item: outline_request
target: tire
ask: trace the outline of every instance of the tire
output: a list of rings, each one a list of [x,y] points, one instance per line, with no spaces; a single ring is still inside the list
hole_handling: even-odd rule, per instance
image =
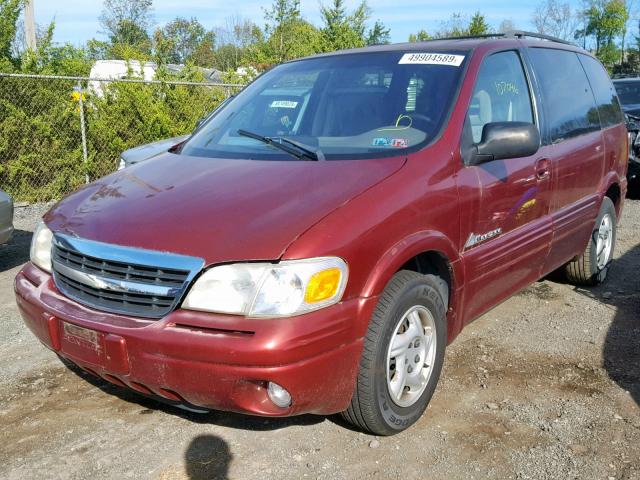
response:
[[[590,240],[584,252],[572,261],[565,265],[565,274],[568,280],[575,285],[594,286],[604,282],[606,280],[613,258],[615,248],[617,221],[616,211],[613,203],[610,198],[604,197]],[[601,229],[606,222],[610,222],[610,229],[608,239],[603,239],[601,235]],[[604,247],[607,252],[599,257],[598,252],[598,241],[604,242]]]
[[[415,272],[403,270],[395,274],[384,290],[373,314],[365,337],[358,377],[350,405],[342,415],[345,420],[360,430],[377,435],[392,435],[403,431],[418,420],[426,408],[435,390],[443,364],[446,341],[446,316],[448,296],[447,283],[435,275],[423,275]],[[408,343],[405,352],[390,358],[393,353],[392,344],[397,351],[403,349],[398,345]],[[403,388],[405,375],[407,383],[413,384]],[[402,370],[395,369],[402,364]],[[396,389],[396,396],[391,392]]]

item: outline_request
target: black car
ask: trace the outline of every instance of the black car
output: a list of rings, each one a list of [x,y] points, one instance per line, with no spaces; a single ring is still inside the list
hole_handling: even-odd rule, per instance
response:
[[[627,118],[627,126],[629,133],[629,158],[628,179],[635,192],[640,185],[640,85],[640,77],[631,77],[627,78],[614,79],[613,82],[618,94],[623,109]]]

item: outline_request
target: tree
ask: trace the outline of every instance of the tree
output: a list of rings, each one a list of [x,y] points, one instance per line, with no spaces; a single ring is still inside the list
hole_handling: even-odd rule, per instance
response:
[[[411,42],[421,42],[426,41],[431,39],[430,35],[428,33],[425,29],[420,29],[417,33],[413,34],[413,33],[409,35],[408,41]]]
[[[596,54],[599,54],[603,46],[607,46],[607,59],[611,54],[611,47],[615,38],[623,33],[629,17],[629,13],[625,2],[621,0],[598,0],[592,2],[587,9],[583,12],[585,19],[585,27],[581,34],[585,37],[593,37],[596,45]]]
[[[390,44],[390,29],[385,26],[380,20],[376,20],[373,27],[369,30],[366,41],[366,45],[373,45]]]
[[[252,64],[258,62],[258,57],[262,56],[258,46],[264,43],[264,36],[262,31],[256,24],[249,20],[236,15],[233,15],[225,20],[225,24],[217,29],[215,33],[217,46],[215,53],[215,67],[222,70],[235,70],[243,64]],[[287,41],[282,43],[283,50],[290,40],[288,38]],[[284,37],[289,37],[288,32]]]
[[[275,0],[270,9],[264,10],[266,22],[265,31],[270,39],[271,47],[275,48],[274,53],[278,63],[283,62],[286,58],[286,53],[290,48],[291,42],[300,42],[300,38],[296,38],[293,36],[296,24],[301,21],[300,6],[300,0]]]
[[[144,53],[149,53],[151,48],[151,44],[148,32],[152,22],[151,14],[152,0],[104,0],[103,10],[99,18],[100,23],[108,37],[111,45],[123,45],[132,47]]]
[[[571,7],[569,3],[559,3],[558,0],[545,0],[536,6],[532,19],[532,21],[538,33],[549,35],[566,40],[573,39],[576,28],[578,19],[572,12]]]
[[[284,23],[270,35],[268,39],[260,45],[258,49],[252,50],[256,53],[253,58],[256,64],[271,65],[285,61],[315,54],[323,51],[323,41],[321,33],[315,26],[304,20],[299,19],[291,22]],[[304,38],[304,42],[299,40]]]
[[[467,31],[468,35],[475,36],[480,35],[484,35],[490,33],[491,28],[486,21],[485,17],[477,10],[472,17],[468,26]]]
[[[16,60],[12,57],[12,47],[17,31],[17,22],[23,6],[23,0],[0,0],[0,70],[5,71],[11,69]]]
[[[462,13],[458,12],[454,12],[448,20],[441,23],[441,28],[435,33],[434,37],[437,38],[454,37],[463,36],[467,34],[466,20]]]
[[[194,18],[188,19],[177,17],[163,27],[156,30],[154,34],[154,40],[156,56],[160,63],[171,63],[182,64],[192,59],[197,51],[201,56],[203,52],[200,46],[204,43],[213,47],[215,40],[215,35],[212,31],[208,31]]]
[[[365,35],[366,23],[370,15],[370,10],[365,1],[359,4],[355,11],[350,14],[347,13],[344,0],[333,0],[329,6],[321,5],[321,14],[323,25],[321,29],[325,51],[331,51],[350,48],[364,47],[367,43],[367,39]]]
[[[461,13],[453,13],[449,19],[441,24],[441,29],[433,36],[436,38],[455,37],[475,35],[484,35],[491,32],[491,28],[487,22],[483,14],[478,11],[470,19]]]

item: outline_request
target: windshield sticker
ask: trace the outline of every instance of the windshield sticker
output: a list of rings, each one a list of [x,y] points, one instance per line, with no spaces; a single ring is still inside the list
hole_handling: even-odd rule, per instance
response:
[[[408,148],[408,140],[402,138],[398,139],[382,137],[374,138],[372,144],[377,147]]]
[[[271,103],[270,107],[273,108],[282,108],[295,109],[299,103],[295,101],[281,100],[275,100]]]
[[[405,53],[398,63],[402,64],[445,65],[459,67],[462,63],[465,57],[464,55],[428,53]]]

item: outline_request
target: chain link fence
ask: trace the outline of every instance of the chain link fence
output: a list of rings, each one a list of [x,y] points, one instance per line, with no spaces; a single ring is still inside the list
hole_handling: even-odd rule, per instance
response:
[[[11,74],[0,73],[0,188],[11,194],[16,201],[47,201],[59,198],[85,184],[117,169],[121,152],[129,148],[165,138],[182,135],[192,131],[196,123],[226,98],[240,90],[243,85],[139,80],[132,79],[108,80],[74,77]]]

